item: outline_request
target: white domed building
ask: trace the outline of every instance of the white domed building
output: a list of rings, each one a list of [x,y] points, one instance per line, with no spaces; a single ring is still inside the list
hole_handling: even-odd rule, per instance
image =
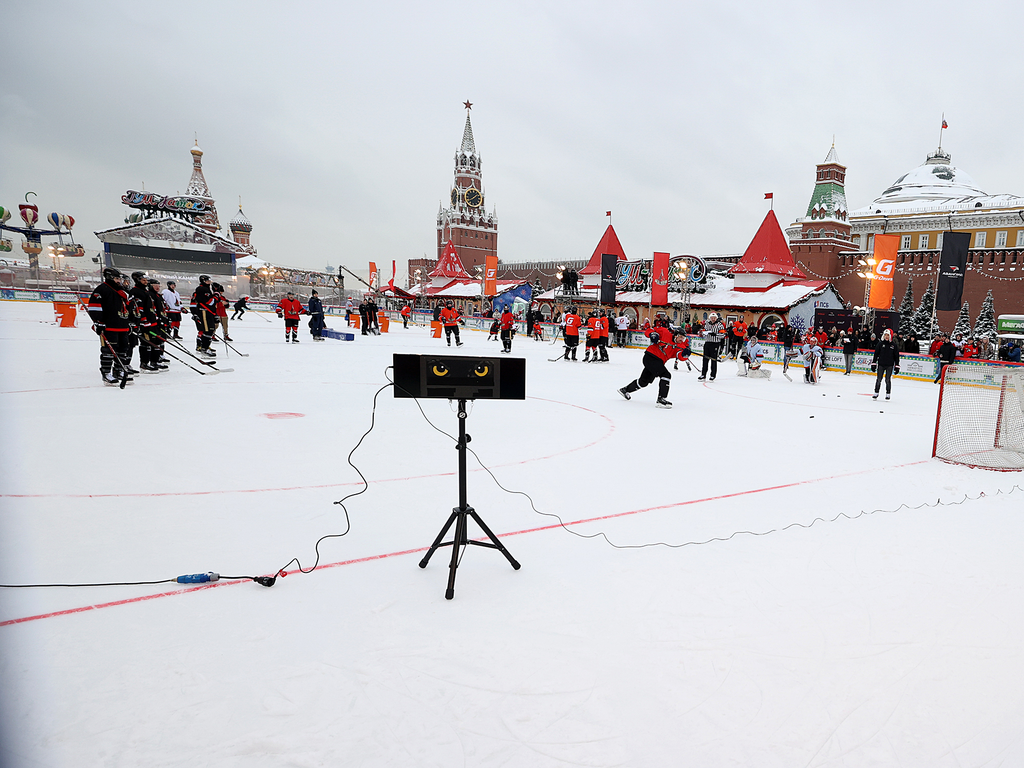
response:
[[[989,194],[970,174],[952,164],[951,155],[940,148],[928,155],[923,163],[901,175],[869,204],[849,211],[848,217],[828,217],[829,231],[824,231],[811,212],[786,229],[797,266],[812,276],[830,280],[848,304],[864,304],[865,284],[857,275],[861,264],[873,251],[875,234],[898,234],[900,243],[894,277],[894,305],[898,305],[911,278],[915,304],[927,286],[937,275],[944,231],[969,232],[971,237],[963,297],[975,315],[989,291],[993,293],[996,313],[1019,312],[1024,304],[1024,197],[1012,194]],[[951,330],[957,313],[938,312],[941,328]],[[815,196],[822,185],[821,173],[832,166],[819,165]],[[845,167],[834,164],[843,173],[832,185],[844,183]]]

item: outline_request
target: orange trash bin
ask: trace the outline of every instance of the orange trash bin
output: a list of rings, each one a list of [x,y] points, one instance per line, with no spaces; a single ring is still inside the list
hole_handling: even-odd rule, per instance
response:
[[[76,327],[77,313],[77,303],[57,302],[53,302],[56,317],[59,327]]]

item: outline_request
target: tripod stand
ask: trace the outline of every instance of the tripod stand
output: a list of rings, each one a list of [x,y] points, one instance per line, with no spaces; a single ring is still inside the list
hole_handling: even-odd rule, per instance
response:
[[[449,569],[449,576],[445,597],[449,600],[454,597],[454,586],[459,560],[460,546],[471,545],[497,549],[503,554],[515,570],[519,570],[521,566],[507,550],[472,507],[467,505],[467,476],[466,447],[471,438],[466,433],[465,424],[467,415],[465,398],[459,398],[458,404],[459,434],[457,448],[459,455],[459,506],[454,508],[446,523],[418,565],[424,569],[435,551],[441,546],[452,546],[452,554]],[[491,541],[478,541],[467,539],[467,517],[471,517]],[[452,540],[447,542],[442,541],[454,522],[455,532]]]

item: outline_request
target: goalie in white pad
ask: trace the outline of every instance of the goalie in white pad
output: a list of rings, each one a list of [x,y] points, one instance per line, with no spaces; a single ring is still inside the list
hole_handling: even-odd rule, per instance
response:
[[[771,372],[763,367],[764,352],[755,333],[747,341],[737,359],[738,367],[737,375],[751,378],[770,379]]]

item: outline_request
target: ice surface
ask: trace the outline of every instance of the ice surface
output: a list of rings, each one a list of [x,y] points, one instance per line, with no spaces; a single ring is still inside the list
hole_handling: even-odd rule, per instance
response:
[[[351,533],[320,543],[322,569],[281,579],[270,590],[246,581],[183,589],[178,586],[0,590],[0,766],[760,766],[1007,766],[1024,764],[1024,558],[1020,475],[962,469],[929,459],[937,392],[930,384],[896,380],[888,404],[870,400],[871,379],[827,371],[817,387],[786,380],[775,366],[771,381],[739,379],[728,362],[712,384],[674,372],[670,411],[655,409],[653,385],[624,400],[614,391],[639,374],[641,352],[612,350],[610,364],[547,362],[560,348],[516,337],[513,353],[527,358],[528,400],[476,402],[467,422],[472,447],[506,487],[530,493],[539,511],[561,515],[578,534],[604,533],[618,546],[693,542],[879,509],[888,512],[700,545],[614,549],[600,537],[580,539],[533,512],[525,496],[505,494],[471,461],[469,501],[523,566],[515,572],[498,552],[472,546],[463,554],[453,601],[444,600],[449,549],[439,550],[425,570],[416,566],[457,502],[456,451],[409,400],[394,400],[386,388],[370,410],[393,353],[449,352],[422,327],[344,342],[284,344],[280,320],[250,313],[230,331],[249,358],[226,357],[234,372],[206,378],[178,366],[122,390],[100,386],[95,338],[87,328],[57,329],[48,306],[2,302],[0,583],[156,580],[212,570],[228,575],[272,574],[295,556],[311,566],[317,537],[344,529],[344,514],[331,502],[362,487],[345,457],[374,420],[374,427],[352,459],[369,480],[368,491],[349,500]],[[446,400],[421,402],[433,424],[451,434],[458,422]],[[460,354],[498,354],[484,333],[466,332]]]

